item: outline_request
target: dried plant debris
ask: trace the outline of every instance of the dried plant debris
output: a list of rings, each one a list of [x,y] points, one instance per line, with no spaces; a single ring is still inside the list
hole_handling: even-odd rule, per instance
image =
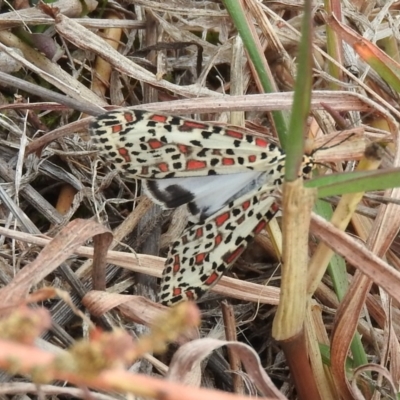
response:
[[[284,186],[285,143],[270,111],[290,114],[297,71],[303,2],[260,2],[162,1],[109,2],[60,0],[53,3],[0,2],[0,289],[3,301],[0,310],[0,395],[40,395],[109,398],[129,392],[140,397],[181,399],[261,396],[281,399],[398,397],[400,317],[399,173],[399,77],[397,20],[399,9],[398,2],[315,2],[311,109],[305,133],[305,150],[301,174],[321,197],[311,215],[301,200],[314,201],[315,191]],[[270,80],[274,93],[265,93],[257,64],[257,55]],[[355,170],[351,190],[338,191],[338,180]],[[282,190],[303,194],[282,205]],[[306,262],[288,276],[285,263]],[[158,302],[159,293],[164,303],[199,299],[169,308]],[[235,26],[231,7],[236,7],[244,26]],[[292,290],[280,291],[282,282]]]

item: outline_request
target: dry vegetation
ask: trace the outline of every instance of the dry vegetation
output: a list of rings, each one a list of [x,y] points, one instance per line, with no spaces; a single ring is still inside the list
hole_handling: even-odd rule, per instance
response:
[[[178,399],[233,398],[231,394],[184,387],[183,383],[236,393],[240,396],[255,395],[282,399],[395,398],[400,383],[399,304],[400,299],[399,246],[397,235],[400,224],[399,189],[370,194],[329,199],[338,213],[333,226],[318,216],[303,216],[296,224],[304,227],[310,261],[307,273],[285,277],[293,309],[277,312],[281,283],[281,271],[276,249],[280,240],[279,223],[272,224],[269,234],[263,232],[223,280],[199,304],[202,320],[193,304],[166,311],[155,299],[168,245],[184,227],[185,211],[165,212],[140,195],[140,184],[126,181],[97,156],[87,136],[87,124],[111,105],[159,111],[241,126],[275,137],[267,111],[291,109],[303,1],[246,1],[246,17],[271,71],[277,93],[265,94],[229,15],[221,2],[191,0],[110,2],[102,8],[95,0],[61,0],[50,6],[31,7],[23,0],[10,3],[0,1],[0,216],[0,279],[3,318],[0,322],[0,395],[71,397],[120,398],[128,392],[140,397]],[[387,169],[399,165],[398,126],[398,93],[345,44],[343,60],[329,50],[336,62],[329,68],[324,4],[315,1],[313,95],[307,135],[316,160],[323,165],[320,172],[352,170],[360,163],[363,169]],[[369,43],[377,44],[398,61],[398,2],[342,1],[343,21]],[[350,287],[331,276],[320,280],[333,254],[323,241],[345,258]],[[287,335],[285,318],[299,324]],[[375,153],[364,154],[373,142]],[[330,148],[318,151],[328,140]],[[221,348],[227,341],[240,341]]]

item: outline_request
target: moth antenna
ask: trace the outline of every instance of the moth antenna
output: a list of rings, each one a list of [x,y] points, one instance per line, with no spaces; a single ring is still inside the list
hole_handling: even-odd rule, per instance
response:
[[[333,148],[339,146],[343,143],[350,139],[351,137],[355,136],[355,134],[354,132],[350,134],[350,135],[343,139],[339,142],[329,147],[327,147],[325,146],[334,140],[336,136],[332,137],[323,145],[317,148],[312,151],[311,156],[315,154],[316,152],[320,150]],[[340,133],[341,132],[338,132],[338,136]]]

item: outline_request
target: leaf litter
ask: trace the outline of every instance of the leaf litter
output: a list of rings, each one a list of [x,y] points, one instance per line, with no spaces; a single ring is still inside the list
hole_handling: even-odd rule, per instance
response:
[[[167,325],[174,335],[159,330],[158,344],[175,343],[158,361],[147,356],[136,359],[138,324],[151,328],[165,311],[152,297],[146,299],[137,295],[136,286],[142,283],[149,294],[157,292],[157,280],[143,280],[140,274],[160,277],[167,249],[163,248],[147,255],[135,244],[153,242],[158,249],[158,235],[138,228],[140,220],[152,205],[140,196],[140,186],[110,172],[109,165],[98,159],[85,131],[92,116],[100,115],[106,107],[136,107],[175,114],[201,114],[201,120],[227,123],[231,114],[245,112],[253,130],[266,131],[266,111],[291,108],[293,71],[289,64],[295,60],[300,10],[283,3],[262,4],[251,8],[259,37],[274,44],[263,48],[283,92],[270,95],[259,93],[255,77],[242,50],[243,63],[233,63],[232,53],[236,31],[223,5],[215,2],[162,2],[109,3],[104,11],[95,1],[77,2],[62,0],[47,6],[12,10],[4,3],[0,11],[0,53],[6,54],[7,70],[0,67],[0,140],[1,152],[0,163],[2,215],[0,258],[3,326],[16,334],[0,339],[0,367],[10,373],[1,375],[1,394],[22,393],[41,393],[63,396],[66,388],[46,384],[29,388],[12,374],[30,372],[36,382],[46,383],[55,378],[91,388],[90,396],[101,397],[95,390],[128,391],[147,397],[203,398],[212,392],[194,391],[158,378],[160,363],[171,364],[170,376],[181,370],[181,381],[201,382],[203,386],[246,395],[247,391],[233,382],[227,354],[218,348],[227,344],[221,331],[218,338],[206,339],[215,326],[224,322],[219,300],[226,299],[232,304],[238,340],[249,345],[235,344],[248,374],[262,396],[294,399],[296,395],[282,351],[271,336],[273,318],[279,297],[280,274],[276,270],[276,256],[268,253],[274,246],[264,233],[200,305],[203,323],[197,329],[198,315],[190,306],[179,313],[174,325]],[[305,329],[313,346],[331,341],[330,370],[324,371],[310,355],[322,398],[358,398],[360,386],[354,390],[355,381],[370,384],[361,394],[365,397],[376,388],[387,398],[393,391],[393,382],[399,382],[399,239],[398,189],[376,192],[386,200],[380,207],[366,197],[360,203],[374,219],[355,213],[346,234],[314,215],[311,222],[310,255],[315,251],[316,238],[328,244],[348,261],[348,273],[352,276],[347,294],[338,302],[331,279],[326,277],[312,293],[321,311],[331,306],[337,317],[321,312],[323,333],[311,334],[312,328]],[[349,66],[338,63],[350,80],[344,79],[339,91],[329,87],[334,78],[326,74],[326,27],[316,15],[316,54],[312,123],[316,122],[314,150],[325,143],[327,135],[337,136],[337,143],[347,133],[336,133],[334,119],[325,104],[346,117],[353,116],[350,128],[358,132],[342,145],[317,152],[318,160],[336,170],[351,170],[363,156],[364,148],[372,141],[384,144],[382,168],[397,167],[399,158],[397,140],[398,96],[377,73],[369,72],[364,61],[354,56],[359,76],[348,75]],[[383,20],[378,8],[371,10],[344,9],[357,32],[364,35],[373,54],[376,44],[369,33],[372,26],[384,41],[397,43],[389,24],[396,11],[395,4],[385,6]],[[375,374],[355,373],[350,382],[348,362],[354,361],[348,347],[356,329],[362,334],[365,354],[379,361]],[[56,359],[49,350],[37,346],[52,345],[63,351],[90,337],[89,345],[63,359]],[[17,29],[26,28],[49,37],[37,36],[38,44],[21,41]],[[84,305],[104,332],[100,332],[74,308]],[[167,234],[172,216],[166,211],[156,225],[161,232]],[[57,62],[51,54],[42,55],[40,45],[49,46],[50,37],[57,44]],[[237,75],[243,75],[241,90],[234,99],[228,96]],[[54,292],[40,292],[40,288],[54,287],[69,293],[70,301]],[[128,329],[135,341],[116,330],[115,336],[105,333],[113,327]],[[147,48],[146,63],[138,63],[138,51]],[[141,372],[128,376],[121,369],[122,364]],[[151,333],[146,353],[157,349]],[[7,353],[19,361],[19,367],[10,364]],[[99,360],[109,357],[117,364],[100,364]],[[86,397],[85,390],[79,395],[72,386],[69,395]],[[22,163],[17,161],[23,145],[26,152]],[[230,394],[212,391],[213,399]],[[185,373],[186,362],[198,367]],[[32,301],[43,308],[25,308]],[[199,72],[199,48],[202,53],[202,67]],[[112,231],[115,237],[107,253]],[[94,368],[83,371],[85,363]],[[362,308],[363,316],[354,318]],[[48,369],[40,374],[40,365]],[[262,375],[267,371],[272,381]],[[366,16],[374,23],[368,26]],[[127,378],[125,386],[118,382]]]

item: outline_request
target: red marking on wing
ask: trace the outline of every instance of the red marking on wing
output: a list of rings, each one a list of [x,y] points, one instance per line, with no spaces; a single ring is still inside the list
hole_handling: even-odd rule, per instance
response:
[[[197,229],[196,232],[195,237],[198,238],[202,237],[203,235],[203,227],[202,229],[201,227]]]
[[[219,279],[219,275],[215,272],[213,272],[209,277],[204,283],[204,284],[209,286],[213,284]]]
[[[208,253],[200,253],[195,256],[195,263],[197,264],[201,264],[203,263],[205,258],[207,254]]]
[[[151,149],[157,149],[163,147],[164,144],[160,141],[156,139],[151,139],[147,142]]]
[[[230,158],[223,158],[222,160],[222,164],[225,165],[234,165],[235,163],[234,159]]]
[[[194,121],[184,121],[182,125],[179,128],[180,131],[191,131],[194,129],[203,129],[208,130],[209,127],[207,125]]]
[[[260,233],[265,227],[267,223],[265,223],[267,222],[263,220],[261,221],[260,221],[254,229],[253,232],[256,234]]]
[[[246,200],[243,204],[242,202],[242,209],[245,211],[250,207],[251,203],[248,199],[247,202]]]
[[[182,144],[178,144],[177,146],[180,152],[186,154],[188,153],[188,148],[187,146]]]
[[[182,291],[182,289],[178,287],[174,287],[172,291],[173,297],[181,295]]]
[[[119,133],[122,129],[122,125],[120,124],[116,125],[113,125],[111,129],[112,129],[112,133]]]
[[[190,301],[194,301],[196,298],[192,290],[188,290],[186,291],[185,292],[185,293],[187,297],[188,300]]]
[[[135,120],[132,113],[128,112],[125,112],[123,116],[127,123],[128,122],[133,122]]]
[[[226,130],[225,133],[225,135],[230,136],[237,139],[243,139],[243,134],[239,132],[231,130]]]
[[[230,212],[228,211],[220,215],[215,218],[216,225],[219,226],[223,225],[230,217]]]
[[[217,246],[221,243],[223,239],[221,234],[218,234],[214,239],[215,246]]]
[[[248,157],[248,161],[252,163],[256,161],[257,157],[255,155],[251,155]]]
[[[156,122],[164,123],[166,122],[168,117],[163,115],[154,114],[148,119]]]
[[[178,254],[174,256],[173,267],[173,274],[177,273],[180,269],[180,259],[179,254]]]
[[[207,163],[205,161],[193,160],[189,160],[186,165],[187,170],[193,170],[205,168],[207,167]]]
[[[119,154],[124,158],[125,162],[130,162],[131,160],[130,154],[128,150],[125,148],[119,148],[118,151]]]
[[[161,172],[167,172],[169,171],[169,167],[167,163],[161,163],[157,165],[159,166],[158,167]]]
[[[266,140],[262,138],[256,138],[255,141],[256,145],[260,147],[267,147],[269,144],[270,143]]]
[[[181,237],[182,244],[187,244],[188,243],[188,239],[186,235],[185,235]]]
[[[226,253],[222,258],[227,264],[231,264],[232,263],[241,255],[245,248],[245,246],[241,245],[243,246],[240,246],[235,250],[231,252]]]
[[[279,205],[277,203],[273,203],[270,208],[270,211],[276,213],[278,210],[279,212]]]

